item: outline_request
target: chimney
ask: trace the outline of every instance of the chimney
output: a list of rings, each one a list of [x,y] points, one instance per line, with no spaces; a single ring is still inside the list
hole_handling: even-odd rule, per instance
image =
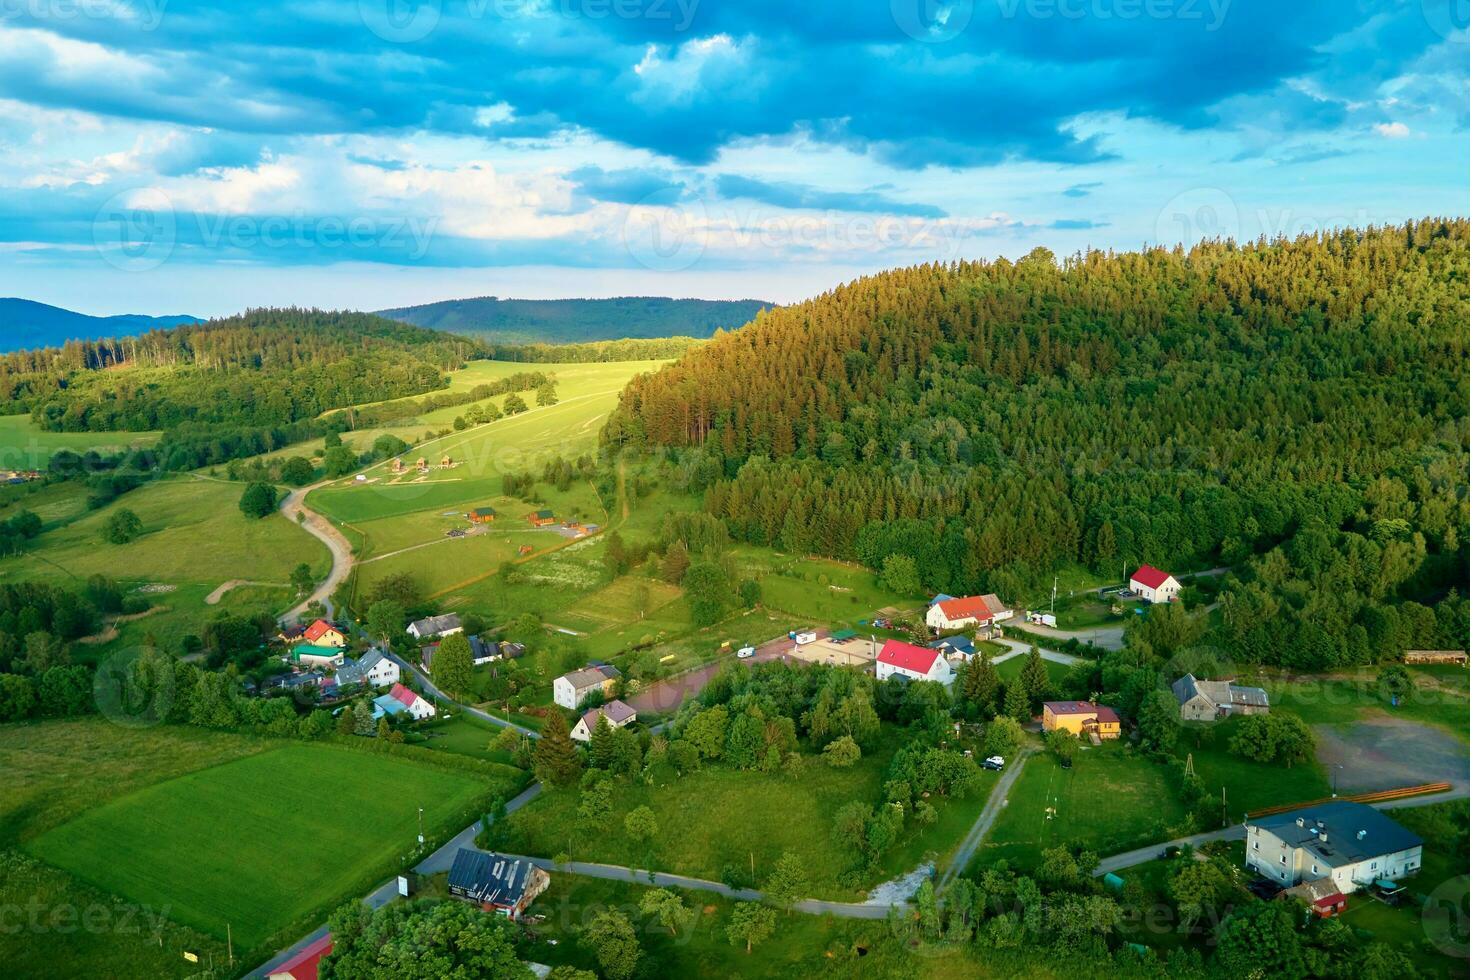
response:
[[[1298,827],[1305,827],[1305,821],[1303,817],[1298,817],[1295,822]]]
[[[1356,835],[1358,840],[1363,840],[1366,836],[1366,830],[1359,830]]]

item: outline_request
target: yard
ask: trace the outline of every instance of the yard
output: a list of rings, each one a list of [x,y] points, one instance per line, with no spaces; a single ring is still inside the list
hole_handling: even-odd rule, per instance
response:
[[[435,834],[469,823],[489,788],[483,779],[340,747],[286,743],[280,747],[174,778],[84,810],[81,815],[29,842],[25,850],[95,886],[134,902],[169,908],[172,919],[218,938],[230,927],[237,950],[257,950],[287,927],[298,928],[345,898],[363,893],[393,871],[412,853],[421,805],[426,833]]]
[[[1308,802],[1330,796],[1332,791],[1324,766],[1313,761],[1289,767],[1253,762],[1229,751],[1228,742],[1239,720],[1228,720],[1210,725],[1187,725],[1182,732],[1174,753],[1182,759],[1192,754],[1196,772],[1204,783],[1209,797],[1219,802],[1224,788],[1224,803],[1215,809],[1236,823],[1245,812],[1286,804]]]
[[[850,800],[881,801],[884,774],[902,736],[890,731],[885,744],[848,770],[835,769],[810,756],[800,777],[737,771],[714,765],[680,777],[666,766],[657,767],[653,784],[618,783],[615,810],[604,828],[592,834],[579,827],[577,790],[550,791],[511,816],[512,837],[507,850],[546,857],[564,853],[578,860],[648,868],[718,881],[729,872],[763,880],[784,851],[800,854],[807,867],[811,897],[848,901],[862,900],[868,888],[915,868],[927,854],[942,857],[953,850],[985,804],[981,794],[966,800],[934,800],[940,819],[929,827],[913,829],[886,855],[879,876],[863,876],[862,888],[840,884],[838,878],[853,867],[855,859],[832,841],[833,814]],[[653,809],[661,831],[650,845],[635,843],[623,831],[623,816],[643,804]],[[986,788],[994,784],[987,774]]]
[[[977,855],[977,862],[989,865],[1002,858],[1023,869],[1038,865],[1042,852],[1051,847],[1081,845],[1103,856],[1188,834],[1185,809],[1168,783],[1164,768],[1115,742],[1077,751],[1072,770],[1065,770],[1050,753],[1033,754],[1013,789],[1007,804]]]

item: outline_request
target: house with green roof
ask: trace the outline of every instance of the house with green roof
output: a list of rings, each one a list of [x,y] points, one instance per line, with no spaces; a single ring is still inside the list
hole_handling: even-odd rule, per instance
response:
[[[339,667],[345,662],[345,652],[341,648],[304,643],[296,645],[287,657],[288,662],[300,667]]]

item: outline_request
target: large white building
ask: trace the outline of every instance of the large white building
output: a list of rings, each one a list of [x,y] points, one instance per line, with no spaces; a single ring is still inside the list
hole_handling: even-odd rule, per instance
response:
[[[622,676],[616,667],[609,666],[591,666],[556,678],[553,683],[553,699],[556,704],[569,710],[578,710],[584,701],[598,691],[606,697],[612,694],[617,680]]]
[[[952,683],[955,675],[951,666],[941,650],[921,647],[895,640],[888,640],[878,655],[876,662],[876,676],[879,682],[895,676],[908,680],[918,680],[933,681],[947,685]]]
[[[1246,865],[1284,887],[1313,885],[1313,904],[1324,910],[1341,904],[1330,900],[1350,894],[1378,880],[1395,881],[1420,869],[1423,840],[1369,805],[1343,800],[1333,801],[1247,821]]]
[[[1015,614],[994,593],[981,596],[960,597],[939,596],[932,601],[926,614],[926,625],[936,632],[952,631],[974,626],[982,628],[1009,618]]]
[[[1130,578],[1130,590],[1150,603],[1165,603],[1175,601],[1181,588],[1180,584],[1172,575],[1148,565],[1143,565]]]

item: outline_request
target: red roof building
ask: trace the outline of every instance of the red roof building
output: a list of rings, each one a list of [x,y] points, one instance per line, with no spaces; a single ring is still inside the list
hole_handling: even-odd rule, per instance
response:
[[[981,596],[950,599],[937,603],[938,607],[949,620],[956,621],[968,619],[978,620],[988,620],[992,614],[985,597]]]
[[[389,693],[391,697],[410,708],[419,700],[418,695],[400,683],[394,684]]]
[[[305,629],[302,635],[307,643],[334,646],[345,646],[346,636],[340,629],[322,619],[318,619]]]
[[[1153,589],[1158,589],[1170,578],[1169,574],[1153,567],[1148,565],[1143,565],[1131,576],[1131,581],[1139,583]]]
[[[332,937],[329,933],[305,946],[300,952],[268,974],[269,980],[317,980],[320,961],[332,952],[333,944]]]
[[[895,640],[888,640],[884,645],[877,658],[875,670],[877,679],[881,681],[896,676],[908,680],[930,680],[948,684],[954,677],[952,669],[940,650],[921,647]]]
[[[1130,588],[1142,598],[1151,603],[1165,603],[1175,601],[1178,597],[1181,585],[1171,574],[1145,564],[1137,570],[1130,579]]]

